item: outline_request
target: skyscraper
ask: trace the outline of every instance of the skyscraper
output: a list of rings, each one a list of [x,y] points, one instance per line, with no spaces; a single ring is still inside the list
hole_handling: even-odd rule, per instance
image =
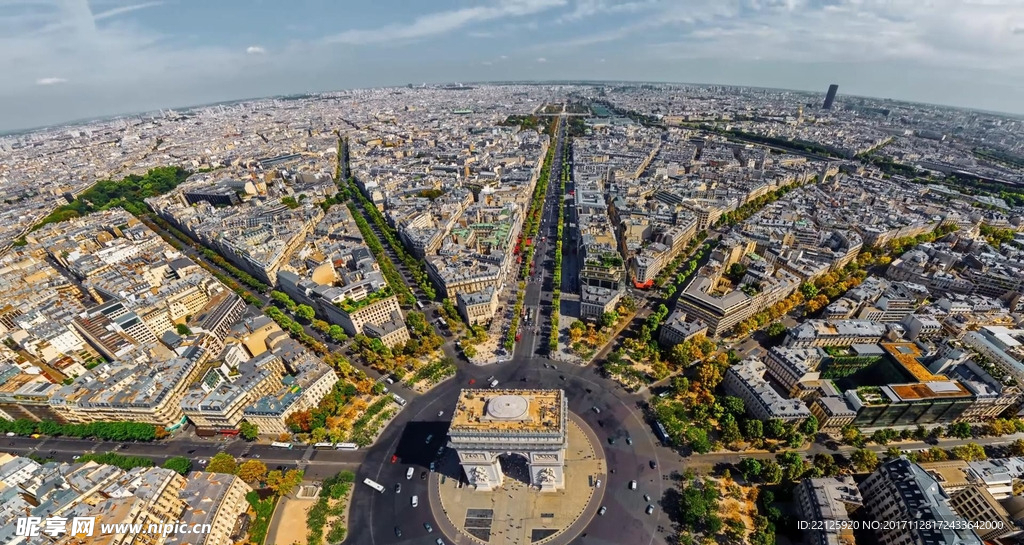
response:
[[[828,89],[826,97],[823,105],[823,109],[831,109],[834,100],[838,90],[838,84],[831,84]]]

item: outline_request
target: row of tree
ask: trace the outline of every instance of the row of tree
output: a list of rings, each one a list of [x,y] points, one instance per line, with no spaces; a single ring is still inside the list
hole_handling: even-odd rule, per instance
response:
[[[424,293],[427,299],[432,300],[436,298],[436,292],[431,282],[426,270],[425,262],[419,260],[409,253],[402,243],[398,234],[386,221],[381,213],[355,186],[354,180],[350,178],[349,183],[351,188],[350,193],[354,193],[366,213],[373,221],[386,240],[388,244],[399,258],[413,277],[413,279]]]
[[[298,469],[285,471],[277,470],[269,471],[265,463],[256,459],[252,459],[239,463],[231,454],[220,452],[212,457],[204,470],[209,472],[235,475],[252,486],[264,486],[272,491],[276,496],[281,497],[291,493],[303,480],[304,472]]]
[[[167,434],[165,430],[150,424],[134,422],[95,422],[84,424],[63,424],[48,420],[38,422],[26,419],[18,419],[12,421],[0,420],[0,433],[13,433],[20,436],[29,436],[35,434],[50,436],[63,436],[81,438],[91,438],[114,441],[151,441]]]

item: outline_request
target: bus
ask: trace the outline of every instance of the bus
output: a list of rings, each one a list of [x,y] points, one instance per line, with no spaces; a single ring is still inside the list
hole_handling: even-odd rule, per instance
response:
[[[355,443],[337,443],[334,447],[338,450],[357,450],[359,447],[359,445]]]
[[[328,442],[319,442],[321,443],[316,443],[312,446],[316,449],[334,449],[335,447],[336,446],[332,443]]]
[[[366,477],[363,482],[367,485],[376,490],[380,493],[384,493],[384,486]]]
[[[273,447],[283,448],[288,449],[292,449],[293,447],[292,443],[278,442],[272,442],[271,445]]]
[[[663,425],[660,421],[655,421],[655,428],[660,439],[664,445],[669,446],[671,443],[671,441],[667,431]]]

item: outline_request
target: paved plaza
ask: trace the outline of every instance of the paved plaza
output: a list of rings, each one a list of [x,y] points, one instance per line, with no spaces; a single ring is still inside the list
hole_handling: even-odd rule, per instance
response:
[[[503,455],[501,462],[505,477],[503,486],[492,492],[478,491],[465,483],[465,476],[460,479],[431,474],[430,495],[431,508],[445,534],[457,544],[557,545],[567,543],[578,535],[598,510],[606,488],[596,486],[598,479],[607,483],[604,455],[592,430],[577,416],[570,413],[565,471],[566,488],[553,492],[542,492],[528,484],[529,478],[525,459],[517,455]],[[450,456],[446,461],[445,473],[462,475],[457,460]]]

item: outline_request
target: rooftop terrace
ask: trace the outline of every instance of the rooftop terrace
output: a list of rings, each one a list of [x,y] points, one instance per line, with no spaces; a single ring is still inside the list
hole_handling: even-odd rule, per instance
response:
[[[566,417],[565,411],[564,392],[559,390],[508,389],[490,390],[467,389],[462,391],[452,418],[450,434],[467,433],[477,434],[491,432],[504,435],[511,434],[560,433]]]

